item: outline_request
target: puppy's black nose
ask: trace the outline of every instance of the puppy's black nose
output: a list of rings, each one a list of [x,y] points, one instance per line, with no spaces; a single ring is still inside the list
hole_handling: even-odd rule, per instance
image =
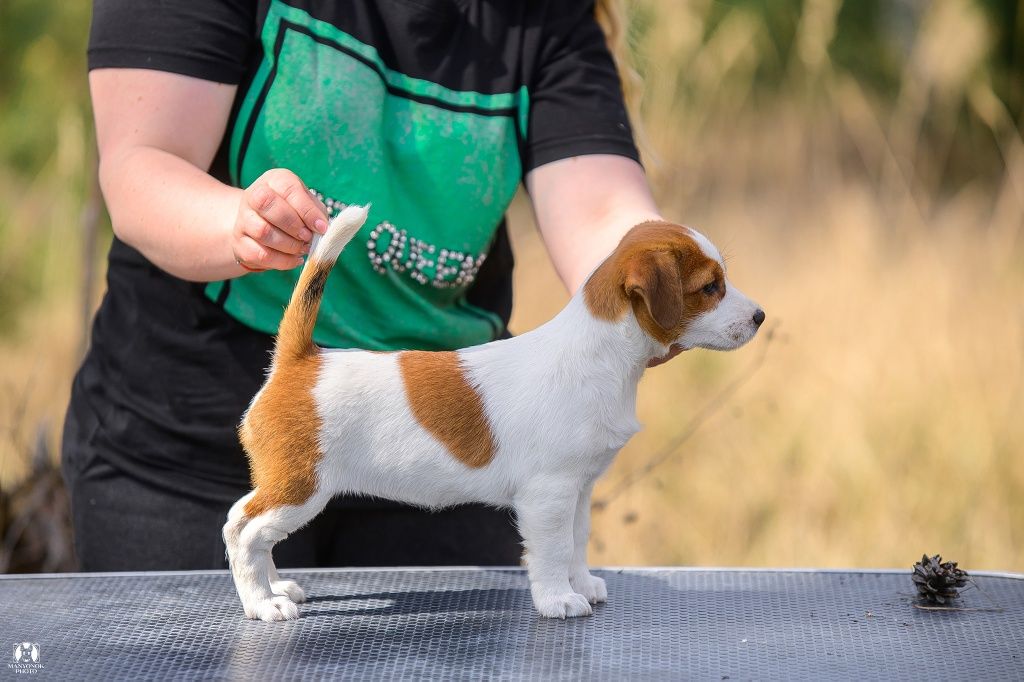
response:
[[[752,319],[754,323],[759,326],[762,324],[765,319],[765,314],[763,310],[759,309],[754,312]]]

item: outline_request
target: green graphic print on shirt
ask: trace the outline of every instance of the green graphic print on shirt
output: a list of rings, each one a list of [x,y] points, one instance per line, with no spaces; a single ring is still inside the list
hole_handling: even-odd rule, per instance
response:
[[[314,335],[315,342],[328,347],[449,349],[493,340],[502,323],[496,314],[468,304],[464,296],[483,259],[522,175],[516,133],[523,136],[528,105],[526,90],[498,95],[455,90],[389,70],[372,47],[298,9],[276,1],[272,3],[261,35],[265,57],[243,100],[231,136],[230,161],[235,183],[245,188],[269,168],[290,168],[321,196],[334,213],[340,205],[373,203],[368,222],[343,253],[329,280]],[[205,291],[211,299],[222,301],[226,311],[247,326],[275,334],[300,270],[248,274],[232,281],[211,283]]]

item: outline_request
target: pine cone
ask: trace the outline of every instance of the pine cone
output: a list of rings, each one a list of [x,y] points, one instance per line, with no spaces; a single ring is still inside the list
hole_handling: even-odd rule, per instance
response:
[[[967,584],[968,578],[968,573],[958,568],[956,562],[950,562],[942,563],[941,555],[936,555],[930,558],[923,554],[921,561],[914,564],[912,578],[920,596],[924,601],[941,604],[945,604],[949,601],[959,597],[959,589]]]

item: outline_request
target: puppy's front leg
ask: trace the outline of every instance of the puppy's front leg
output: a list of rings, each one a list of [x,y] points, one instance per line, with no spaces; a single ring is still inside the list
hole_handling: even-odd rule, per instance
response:
[[[519,527],[526,547],[526,560],[533,603],[542,616],[560,618],[591,615],[592,609],[587,598],[573,590],[568,578],[573,555],[574,519],[579,497],[578,488],[570,485],[558,486],[549,484],[526,491],[516,499],[515,505]]]
[[[590,512],[593,483],[581,490],[576,507],[574,521],[574,544],[573,557],[569,577],[570,583],[574,590],[588,599],[591,604],[607,601],[607,588],[604,580],[589,573],[587,562],[587,548],[590,531]]]

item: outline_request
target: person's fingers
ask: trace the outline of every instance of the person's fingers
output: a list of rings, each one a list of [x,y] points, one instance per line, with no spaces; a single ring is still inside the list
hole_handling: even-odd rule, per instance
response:
[[[300,256],[284,253],[258,243],[247,235],[243,235],[236,243],[234,254],[237,263],[247,268],[257,270],[290,270],[302,264],[303,260]]]
[[[327,230],[326,211],[321,202],[311,194],[298,176],[287,169],[273,169],[266,172],[245,191],[245,199],[235,226],[235,257],[240,264],[252,269],[291,269],[303,263],[302,255],[309,253],[313,233],[323,233]]]
[[[329,222],[330,215],[329,211],[326,205],[319,195],[312,190],[308,190],[310,195],[317,203],[323,215],[328,218]]]
[[[281,195],[267,182],[260,180],[253,184],[246,193],[248,207],[273,226],[285,232],[294,239],[301,241],[309,241],[312,237],[312,231],[307,228],[299,215],[289,203],[285,197]]]
[[[255,211],[250,210],[246,212],[242,219],[242,233],[265,247],[291,255],[300,255],[308,252],[309,242],[295,239],[291,235],[277,227]]]
[[[283,169],[278,169],[265,175],[268,186],[274,190],[276,194],[284,199],[299,218],[307,229],[321,234],[325,233],[327,228],[326,213],[319,201],[312,197],[305,185],[298,176],[291,172]]]

